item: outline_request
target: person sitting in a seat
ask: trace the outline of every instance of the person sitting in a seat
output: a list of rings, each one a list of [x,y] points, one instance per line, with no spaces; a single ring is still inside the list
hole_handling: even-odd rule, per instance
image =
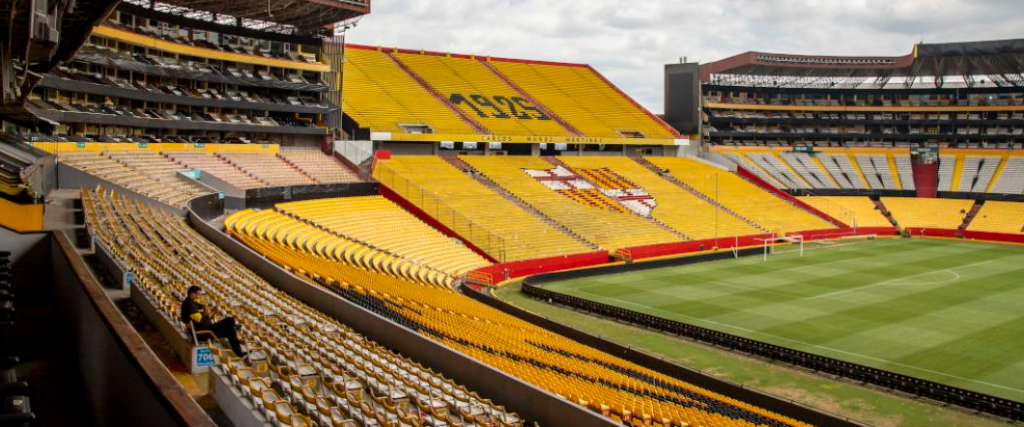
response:
[[[205,304],[205,293],[199,286],[191,286],[187,291],[186,299],[181,303],[181,320],[188,325],[192,325],[196,333],[205,332],[210,332],[220,338],[227,338],[234,353],[240,357],[244,357],[246,353],[242,351],[237,335],[235,319],[231,316],[214,323],[208,314]]]

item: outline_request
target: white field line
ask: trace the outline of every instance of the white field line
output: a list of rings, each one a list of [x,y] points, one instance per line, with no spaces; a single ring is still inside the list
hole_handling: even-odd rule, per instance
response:
[[[862,261],[858,258],[856,259],[842,259],[824,262],[818,262],[807,265],[779,270],[774,273],[781,273],[804,270],[805,269],[819,269],[824,266],[846,262],[855,261]],[[759,257],[751,256],[734,260],[708,261],[709,264],[724,261],[730,261],[739,266],[764,264]],[[568,287],[565,290],[572,291],[582,291],[593,287],[607,285],[621,285],[621,283],[585,282],[576,286]],[[717,281],[707,282],[746,290],[759,290],[764,291],[764,289],[750,288],[742,287],[741,285],[729,284]],[[908,238],[891,244],[884,245],[887,247],[893,247],[906,245],[911,242]],[[832,248],[817,249],[814,251],[826,250],[841,251],[853,249],[846,247],[851,245],[844,245],[840,247]],[[713,267],[698,267],[691,272],[695,273],[700,273],[710,271]],[[788,251],[776,254],[779,256],[798,251]],[[610,276],[631,274],[630,273],[617,273]],[[699,266],[701,264],[682,266],[689,267]],[[874,243],[881,243],[886,241],[875,241]],[[674,267],[665,267],[665,269],[676,268]],[[796,296],[787,294],[786,296],[792,297]]]
[[[1024,394],[1024,390],[1002,385],[955,375],[929,369],[897,362],[882,358],[870,356],[826,346],[818,345],[742,327],[665,310],[611,297],[607,297],[582,291],[599,299],[615,301],[623,304],[635,306],[647,311],[657,311],[675,316],[681,316],[697,322],[701,322],[780,340],[791,342],[802,346],[815,348],[897,366],[909,369],[963,381],[997,388]]]
[[[892,284],[899,281],[914,278],[943,271],[956,272],[953,270],[958,270],[983,265],[993,262],[993,259],[965,265],[950,269],[931,271],[926,272],[909,276],[901,277],[852,288],[842,290],[823,294],[807,298],[807,300],[814,300],[841,295],[853,292],[885,285]]]
[[[931,273],[949,273],[953,275],[953,277],[942,280],[934,281],[922,281],[902,282],[898,281],[888,284],[892,286],[929,286],[950,283],[958,281],[961,277],[959,273],[949,269],[938,270]]]

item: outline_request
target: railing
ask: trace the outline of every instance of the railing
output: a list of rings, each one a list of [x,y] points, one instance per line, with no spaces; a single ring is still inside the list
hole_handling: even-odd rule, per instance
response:
[[[382,162],[377,162],[377,178],[380,184],[385,186],[409,202],[478,249],[488,254],[500,263],[506,262],[506,243],[505,239],[484,226],[461,213],[455,208],[447,204],[442,198],[432,191],[423,188]]]
[[[341,155],[356,165],[360,165],[373,156],[372,143],[371,141],[361,141],[339,140],[335,140],[334,146],[335,152]]]

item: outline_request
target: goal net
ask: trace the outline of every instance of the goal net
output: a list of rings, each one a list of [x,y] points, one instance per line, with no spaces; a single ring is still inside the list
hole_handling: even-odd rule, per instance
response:
[[[757,239],[763,243],[763,257],[764,261],[767,261],[768,255],[776,253],[776,247],[783,246],[798,247],[800,257],[804,256],[804,240],[802,236],[796,235],[794,236],[779,236],[763,239]]]
[[[842,236],[826,239],[822,239],[805,241],[802,236],[795,236],[775,237],[767,239],[759,239],[763,242],[764,248],[764,256],[766,261],[768,255],[798,252],[801,257],[805,255],[805,251],[817,251],[839,249],[861,244],[875,240],[878,236],[874,234]]]
[[[865,235],[859,235],[845,236],[808,242],[807,250],[819,250],[836,249],[855,245],[875,240],[878,236],[875,234],[869,234]]]

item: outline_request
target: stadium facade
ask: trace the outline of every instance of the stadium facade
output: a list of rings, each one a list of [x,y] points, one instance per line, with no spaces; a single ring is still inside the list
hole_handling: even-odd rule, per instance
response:
[[[706,64],[669,64],[665,68],[666,87],[665,112],[667,121],[685,133],[700,133],[702,141],[712,145],[757,146],[813,145],[819,147],[903,147],[915,146],[962,148],[1021,148],[1024,140],[1024,40],[1013,40],[915,45],[908,56],[823,56],[749,52]]]

